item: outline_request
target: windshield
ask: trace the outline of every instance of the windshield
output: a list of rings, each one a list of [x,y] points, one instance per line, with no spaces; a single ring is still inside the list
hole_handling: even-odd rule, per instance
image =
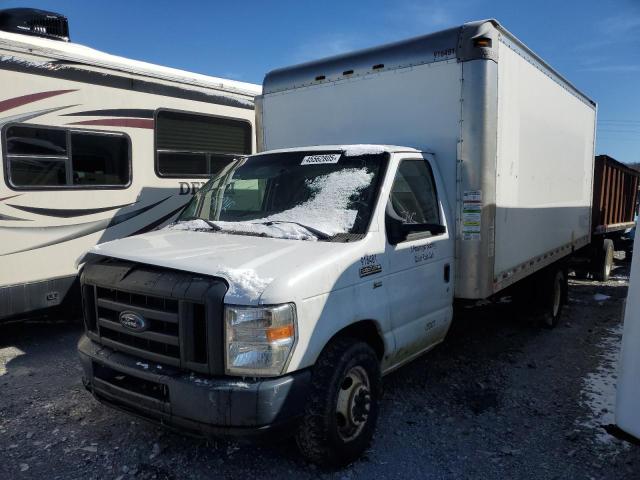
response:
[[[177,222],[168,228],[177,229],[206,230],[304,240],[330,240],[341,234],[366,234],[387,157],[385,153],[350,155],[337,151],[315,152],[287,152],[251,156],[234,163],[220,172],[200,189],[179,217]]]

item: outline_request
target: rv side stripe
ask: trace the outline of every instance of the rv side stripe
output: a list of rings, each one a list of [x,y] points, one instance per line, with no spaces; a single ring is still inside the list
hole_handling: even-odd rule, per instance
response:
[[[140,119],[118,118],[113,118],[111,119],[102,119],[88,120],[68,123],[68,125],[87,125],[108,126],[112,126],[136,128],[153,129],[154,127],[154,119]]]
[[[0,112],[2,112],[30,103],[40,100],[59,95],[70,92],[77,91],[74,89],[69,90],[58,90],[35,93],[12,98],[0,101]]]
[[[31,221],[31,220],[15,217],[10,216],[8,215],[0,214],[0,220],[5,221]]]
[[[175,86],[162,84],[144,80],[77,68],[66,64],[53,62],[39,63],[32,63],[13,57],[2,57],[0,61],[0,69],[55,78],[84,83],[163,96],[185,99],[245,109],[254,110],[253,101],[194,90],[190,90]]]
[[[185,208],[185,205],[183,205],[165,215],[154,222],[131,234],[130,236],[146,233],[153,230],[160,225]]]
[[[135,211],[115,216],[111,219],[102,220],[80,224],[45,227],[0,227],[0,230],[7,230],[22,231],[35,229],[40,230],[46,229],[51,231],[58,230],[64,233],[74,227],[80,227],[75,232],[69,233],[59,238],[30,247],[2,254],[0,256],[6,256],[14,254],[21,253],[62,243],[80,238],[117,225],[140,215],[171,198],[171,195],[159,201]]]
[[[94,214],[126,207],[133,204],[126,204],[109,207],[90,209],[51,209],[18,205],[8,204],[8,206],[27,212],[45,216],[49,216],[63,218],[67,218],[90,215]]]
[[[148,109],[101,109],[99,110],[82,111],[63,114],[60,116],[86,116],[119,117],[142,118],[152,119],[154,116],[154,110]]]
[[[23,195],[21,194],[15,194],[17,195],[13,195],[6,197],[0,198],[0,201],[2,201],[17,197],[18,196]]]

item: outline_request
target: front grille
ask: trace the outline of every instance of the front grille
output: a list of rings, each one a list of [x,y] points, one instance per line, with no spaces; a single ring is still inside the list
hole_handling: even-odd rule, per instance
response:
[[[153,296],[136,294],[120,290],[97,287],[95,292],[99,333],[101,337],[114,347],[126,346],[140,350],[140,354],[152,360],[175,366],[180,366],[180,347],[178,305],[178,301]],[[142,332],[132,332],[120,324],[120,312],[132,311],[144,317],[148,324],[148,328]]]
[[[86,266],[82,276],[83,301],[87,334],[93,339],[112,349],[132,355],[143,360],[208,374],[224,373],[222,301],[227,285],[220,279],[196,276],[192,274],[120,261],[110,260]],[[131,312],[145,321],[141,331],[134,330],[121,321],[122,312]]]

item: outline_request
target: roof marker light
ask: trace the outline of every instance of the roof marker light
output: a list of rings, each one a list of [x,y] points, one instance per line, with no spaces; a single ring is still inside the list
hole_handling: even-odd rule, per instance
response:
[[[487,48],[491,48],[492,46],[492,38],[481,37],[480,38],[476,38],[472,41],[475,47]]]

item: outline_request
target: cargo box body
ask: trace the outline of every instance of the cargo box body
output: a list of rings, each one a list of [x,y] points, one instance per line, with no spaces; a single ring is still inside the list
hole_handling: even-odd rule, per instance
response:
[[[262,150],[301,146],[362,143],[400,145],[434,153],[456,221],[456,297],[464,299],[486,298],[590,242],[596,105],[495,21],[482,21],[397,43],[279,70],[267,74],[257,108],[258,148]]]

